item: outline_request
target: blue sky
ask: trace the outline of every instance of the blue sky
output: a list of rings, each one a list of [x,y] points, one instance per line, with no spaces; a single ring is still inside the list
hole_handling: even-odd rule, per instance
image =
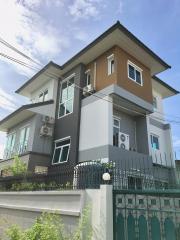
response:
[[[169,64],[173,67],[159,75],[163,80],[180,91],[180,4],[179,0],[140,0],[136,1],[132,0],[38,0],[7,0],[0,2],[0,37],[4,39],[37,61],[41,62],[43,65],[52,60],[60,65],[84,47],[118,20],[149,47]],[[21,97],[13,92],[32,76],[35,72],[28,69],[12,63],[1,57],[0,58],[0,120],[13,111],[21,105],[27,103],[27,99]],[[169,120],[175,120],[180,122],[180,109],[179,111],[180,96],[176,96],[165,100],[164,105],[165,111]],[[178,124],[172,124],[172,131],[175,150],[180,158],[180,123]],[[32,65],[31,62],[0,44],[0,51]],[[5,134],[0,133],[0,157],[2,157],[3,146],[5,139]],[[172,116],[179,116],[179,118],[175,118]]]

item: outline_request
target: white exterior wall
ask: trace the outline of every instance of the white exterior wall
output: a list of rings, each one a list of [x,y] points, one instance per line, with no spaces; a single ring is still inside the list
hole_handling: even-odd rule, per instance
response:
[[[80,151],[106,145],[112,145],[113,137],[112,121],[113,113],[112,103],[110,103],[101,99],[100,99],[93,102],[83,106],[83,101],[82,104],[81,112],[80,129],[79,150]],[[95,97],[91,96],[92,100]],[[82,100],[85,101],[86,99]]]
[[[55,96],[53,95],[55,94],[54,91],[54,90],[57,80],[52,79],[50,80],[45,82],[40,88],[35,91],[31,93],[31,97],[30,97],[33,102],[39,102],[39,97],[40,93],[45,92],[43,91],[48,90],[48,100],[53,99],[54,99]]]
[[[157,109],[154,109],[154,113],[150,115],[153,117],[158,118],[156,119],[162,122],[164,119],[164,114],[163,103],[163,99],[160,93],[158,93],[154,88],[153,91],[153,97],[156,97],[157,101]]]
[[[57,95],[58,81],[54,79],[52,79],[44,83],[40,88],[35,91],[31,93],[31,97],[30,97],[32,102],[35,103],[35,102],[39,102],[39,97],[40,93],[44,92],[44,91],[48,90],[48,100],[54,100],[54,104],[52,105],[50,105],[50,110],[47,112],[51,114],[47,114],[52,117],[55,117],[56,103]],[[43,112],[43,110],[42,105],[39,109],[41,110],[36,112],[46,115],[47,109],[46,105],[45,108],[45,112]]]
[[[147,119],[148,123],[149,143],[150,154],[152,155],[153,161],[155,163],[171,166],[170,165],[174,164],[174,154],[172,142],[171,129],[163,129],[157,126],[152,125],[149,121],[149,117]],[[157,108],[154,113],[150,115],[150,117],[159,122],[162,124],[165,124],[164,118],[163,99],[162,95],[161,94],[156,91],[158,90],[153,89],[153,96],[156,97],[157,101]],[[156,150],[152,149],[150,138],[151,133],[152,134],[157,135],[159,138],[159,145],[160,149],[158,150]]]
[[[150,139],[150,135],[153,134],[158,136],[159,138],[159,145],[160,149],[158,150],[156,150],[152,149],[151,144],[150,140],[150,152],[153,158],[153,162],[156,163],[170,166],[170,165],[174,164],[173,148],[172,145],[171,129],[167,129],[165,130],[155,126],[151,124],[149,124],[149,141]]]
[[[101,185],[100,189],[75,190],[65,191],[45,191],[23,192],[0,192],[0,236],[4,238],[1,239],[7,239],[2,235],[8,227],[14,224],[18,224],[21,228],[25,229],[29,228],[33,224],[35,220],[41,213],[46,212],[60,214],[65,227],[65,231],[69,232],[73,232],[77,227],[84,208],[89,206],[91,209],[90,216],[89,216],[92,228],[92,240],[113,240],[113,206],[112,185]],[[86,233],[86,225],[84,231],[84,237]]]

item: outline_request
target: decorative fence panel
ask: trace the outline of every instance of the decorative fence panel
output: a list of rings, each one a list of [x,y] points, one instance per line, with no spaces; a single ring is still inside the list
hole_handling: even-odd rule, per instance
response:
[[[113,197],[114,195],[114,240],[180,240],[180,190],[158,191],[130,191],[114,190]]]

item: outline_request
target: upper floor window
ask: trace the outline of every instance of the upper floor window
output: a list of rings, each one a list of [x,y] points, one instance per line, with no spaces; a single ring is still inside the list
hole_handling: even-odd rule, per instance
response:
[[[114,55],[113,53],[112,55],[111,55],[107,57],[108,63],[108,75],[112,75],[110,74],[114,73],[115,68]]]
[[[85,73],[85,86],[89,86],[91,83],[91,77],[90,70],[87,70]]]
[[[128,78],[129,78],[142,86],[143,85],[142,78],[142,69],[141,69],[137,66],[129,61],[128,62]]]
[[[46,91],[41,92],[39,96],[39,101],[42,102],[49,100],[48,99],[48,90],[44,90]]]
[[[154,109],[157,109],[157,98],[155,97],[153,97],[153,105]]]
[[[54,151],[52,164],[56,164],[66,162],[68,161],[70,146],[70,138],[64,140],[60,140],[56,142],[55,141],[55,146]]]
[[[161,149],[159,147],[159,137],[153,134],[151,134],[150,138],[151,136],[151,145],[153,149],[157,150]]]
[[[59,112],[59,117],[62,117],[73,112],[74,93],[74,77],[72,77],[67,80],[62,82],[61,85],[60,95]]]
[[[22,153],[26,151],[27,150],[29,135],[29,130],[30,130],[29,126],[25,126],[27,127],[22,128],[20,132],[19,148],[19,153]]]
[[[4,158],[8,158],[12,157],[12,156],[14,149],[16,134],[17,133],[12,133],[7,136],[7,137],[5,149]]]

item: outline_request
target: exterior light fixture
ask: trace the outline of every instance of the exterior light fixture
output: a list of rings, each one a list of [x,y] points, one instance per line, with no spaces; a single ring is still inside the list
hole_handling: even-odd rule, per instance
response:
[[[107,172],[102,175],[102,179],[105,181],[110,181],[111,177],[109,173]]]

